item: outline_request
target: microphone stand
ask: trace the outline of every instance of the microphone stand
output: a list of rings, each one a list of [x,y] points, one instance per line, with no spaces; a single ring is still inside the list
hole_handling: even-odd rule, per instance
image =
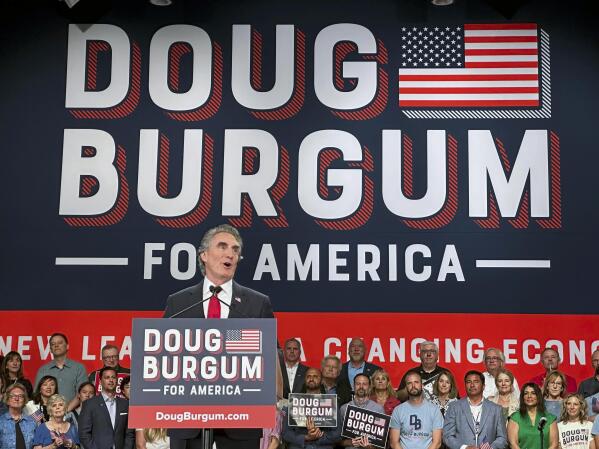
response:
[[[203,305],[207,301],[214,297],[222,304],[230,308],[230,306],[219,298],[218,299],[218,294],[223,289],[219,286],[211,286],[210,288],[211,296],[195,303],[172,315],[167,318],[175,318],[180,315],[195,307],[199,305]],[[200,433],[202,442],[201,445],[202,449],[213,449],[214,441],[214,429],[210,428],[201,428]]]
[[[544,449],[544,436],[543,432],[546,422],[542,422],[542,420],[538,427],[539,432],[540,436],[540,449]],[[542,419],[544,419],[543,417]]]
[[[202,449],[213,449],[214,439],[214,429],[210,428],[209,429],[203,428],[205,429],[200,429],[201,431],[202,445]]]

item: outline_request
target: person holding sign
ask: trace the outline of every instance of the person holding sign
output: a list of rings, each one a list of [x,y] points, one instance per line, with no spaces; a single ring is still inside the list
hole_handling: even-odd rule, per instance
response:
[[[317,448],[322,449],[332,449],[335,443],[340,440],[340,432],[338,427],[324,428],[320,428],[314,425],[314,421],[312,417],[307,417],[306,422],[306,427],[290,426],[288,420],[284,420],[283,427],[282,438],[287,444],[287,449],[313,449]],[[305,375],[304,382],[304,390],[306,394],[320,395],[322,392],[320,371],[314,368],[308,368]]]
[[[274,318],[272,307],[268,296],[238,284],[233,279],[238,264],[241,259],[243,244],[241,236],[236,228],[224,223],[208,230],[203,236],[198,251],[198,261],[200,269],[205,278],[197,284],[169,296],[163,318]],[[250,429],[229,428],[214,430],[214,440],[218,449],[258,449],[262,435],[262,429]],[[202,449],[201,429],[169,429],[167,433],[170,437],[171,449]],[[276,380],[281,382],[280,388],[282,393],[282,379],[279,372]]]
[[[465,382],[467,397],[451,403],[445,415],[445,420],[443,430],[443,441],[449,449],[504,449],[507,445],[506,426],[501,407],[483,398],[483,394],[485,379],[483,373],[472,369],[465,374]]]
[[[384,415],[384,408],[376,402],[369,399],[370,383],[370,378],[364,374],[357,374],[354,379],[354,399],[341,407],[340,412],[340,417],[345,417],[349,405],[376,412]],[[372,447],[366,437],[357,437],[355,438],[346,438],[341,440],[341,445],[344,447],[358,448],[363,447]]]
[[[438,407],[424,399],[422,379],[418,371],[408,372],[405,378],[408,401],[401,404],[395,408],[392,414],[390,426],[390,443],[392,449],[437,449],[441,446],[443,423],[443,418]]]

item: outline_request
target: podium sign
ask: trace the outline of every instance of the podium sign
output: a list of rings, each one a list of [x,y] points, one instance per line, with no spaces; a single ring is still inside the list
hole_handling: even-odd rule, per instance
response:
[[[276,382],[276,319],[184,319],[134,319],[132,333],[131,384],[131,395],[129,413],[129,426],[133,428],[270,428],[275,426]]]

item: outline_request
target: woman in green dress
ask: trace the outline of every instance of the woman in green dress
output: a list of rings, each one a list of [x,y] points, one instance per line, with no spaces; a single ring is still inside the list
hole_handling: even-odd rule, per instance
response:
[[[531,383],[526,383],[521,390],[520,399],[520,409],[511,415],[507,430],[508,432],[508,439],[511,449],[557,449],[558,445],[556,417],[545,411],[542,393],[538,385]]]

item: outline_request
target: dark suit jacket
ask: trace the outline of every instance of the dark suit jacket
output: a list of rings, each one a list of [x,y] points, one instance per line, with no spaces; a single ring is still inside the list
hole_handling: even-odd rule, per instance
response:
[[[347,402],[351,401],[353,394],[353,382],[354,381],[350,382],[348,376],[348,366],[350,362],[348,361],[342,365],[341,373],[337,379],[338,401],[339,406]],[[373,373],[377,370],[382,368],[369,362],[365,362],[363,373],[367,375],[370,378]]]
[[[231,306],[229,312],[228,318],[274,318],[271,304],[268,296],[239,284],[233,281]],[[176,318],[205,318],[202,301],[203,289],[203,280],[197,284],[173,294],[168,297],[165,311],[163,317],[167,318],[188,307],[197,304]],[[258,439],[262,437],[262,429],[223,429],[229,439],[240,440]],[[191,439],[199,437],[200,429],[169,429],[167,433],[169,437],[177,439]]]
[[[381,367],[371,363],[365,361],[365,365],[364,367],[363,374],[367,375],[370,378],[375,371],[381,369]],[[348,367],[350,362],[348,361],[342,365],[340,376],[340,380],[344,379],[348,381],[353,391],[353,380],[348,379]]]
[[[443,441],[449,449],[459,449],[463,445],[480,446],[486,440],[491,445],[492,449],[502,449],[507,447],[507,443],[506,423],[500,406],[484,398],[480,418],[480,431],[477,442],[475,438],[475,432],[473,418],[467,398],[463,398],[450,404],[444,418],[443,437]]]
[[[300,363],[299,362],[296,372],[295,379],[293,383],[293,390],[291,390],[285,363],[284,360],[280,360],[283,382],[283,396],[286,400],[290,393],[300,393],[304,384],[305,378],[305,374],[309,367]]]
[[[83,403],[83,407],[78,419],[78,430],[81,443],[86,449],[111,449],[114,443],[116,449],[133,449],[135,445],[135,433],[133,429],[128,429],[128,400],[116,397],[116,407],[115,428],[113,429],[109,413],[102,395],[92,397]]]
[[[229,314],[229,318],[274,318],[271,304],[268,296],[239,284],[233,281],[232,298]],[[198,303],[202,301],[203,285],[203,280],[198,284],[190,287],[173,294],[168,297],[165,311],[163,317],[167,318],[192,305],[198,302],[197,306],[191,308],[176,318],[205,318],[203,304]]]

